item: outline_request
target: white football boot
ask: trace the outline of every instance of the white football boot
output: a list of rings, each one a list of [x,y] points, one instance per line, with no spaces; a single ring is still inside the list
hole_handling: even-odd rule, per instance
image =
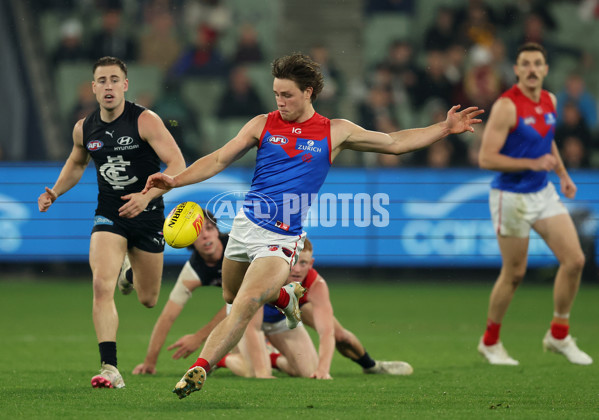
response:
[[[377,374],[400,375],[406,376],[413,374],[413,367],[409,363],[401,361],[376,361],[374,366],[370,368],[364,369],[363,368],[363,372],[367,374]]]
[[[299,308],[299,300],[304,294],[305,290],[299,282],[292,282],[282,287],[288,292],[290,298],[289,302],[285,308],[278,308],[286,317],[286,324],[289,329],[294,329],[301,321],[301,312]]]
[[[544,351],[550,351],[564,355],[570,363],[581,365],[589,365],[593,363],[593,359],[586,353],[579,349],[571,335],[567,335],[564,339],[557,339],[553,337],[550,330],[548,330],[542,342]]]
[[[126,273],[131,267],[130,261],[127,254],[126,254],[121,268],[117,282],[118,287],[120,291],[123,295],[128,295],[133,291],[134,287],[132,282],[128,281],[126,277]]]
[[[100,374],[95,376],[91,380],[91,384],[93,388],[124,388],[125,384],[122,377],[120,373],[116,367],[110,364],[102,363]]]
[[[478,349],[479,353],[485,357],[490,364],[495,365],[513,365],[511,366],[519,365],[518,361],[510,357],[500,341],[493,345],[489,346],[485,345],[482,337],[478,345]]]

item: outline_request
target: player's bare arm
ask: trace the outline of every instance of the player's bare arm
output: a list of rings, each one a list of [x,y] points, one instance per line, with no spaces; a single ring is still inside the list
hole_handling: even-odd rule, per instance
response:
[[[502,172],[517,172],[525,170],[542,171],[553,170],[558,162],[553,155],[548,153],[536,159],[522,158],[515,158],[505,155],[500,152],[504,145],[510,130],[515,127],[517,121],[516,112],[516,107],[510,99],[506,98],[500,98],[495,103],[492,108],[488,121],[486,125],[479,154],[479,166],[482,168]]]
[[[408,129],[390,133],[384,133],[366,130],[359,126],[347,120],[337,119],[331,121],[333,158],[343,149],[374,152],[399,155],[417,150],[428,146],[450,134],[458,134],[467,131],[474,132],[474,125],[483,122],[476,117],[485,112],[477,107],[470,107],[458,112],[460,106],[456,105],[449,110],[445,121],[423,128]]]
[[[552,145],[552,149],[551,154],[556,158],[557,163],[554,170],[560,179],[560,188],[563,195],[570,199],[575,198],[577,188],[575,184],[570,177],[567,171],[562,159],[558,148],[554,139]],[[555,95],[550,92],[549,94],[554,105],[557,109],[557,99]]]
[[[175,140],[166,128],[158,115],[150,110],[146,110],[140,114],[138,121],[138,128],[141,138],[148,142],[163,163],[167,165],[164,173],[173,175],[185,170],[185,162],[181,152]],[[120,197],[127,202],[119,208],[119,215],[122,217],[133,218],[143,211],[151,200],[165,193],[165,191],[157,188],[154,188],[146,194],[136,193]]]
[[[320,379],[331,379],[330,372],[330,368],[335,349],[334,320],[333,308],[330,301],[328,286],[322,277],[318,276],[316,280],[310,288],[309,297],[309,303],[311,306],[311,320],[315,329],[319,336],[319,362],[316,370],[310,377]]]
[[[194,334],[188,334],[181,337],[166,349],[169,350],[177,349],[175,353],[172,356],[173,359],[186,358],[191,354],[200,348],[216,325],[226,317],[226,306],[223,306],[208,323],[201,328]]]
[[[221,172],[238,159],[244,155],[253,147],[258,146],[259,138],[266,123],[267,115],[260,115],[247,122],[235,137],[219,149],[197,160],[183,171],[175,176],[170,176],[164,173],[158,173],[150,176],[142,193],[146,193],[152,188],[158,188],[166,190],[204,181]]]
[[[75,124],[73,131],[73,147],[71,152],[65,163],[57,180],[52,188],[45,187],[45,192],[38,197],[38,207],[40,212],[46,212],[48,209],[59,196],[65,193],[78,183],[82,176],[89,162],[90,158],[89,154],[83,145],[83,118]]]

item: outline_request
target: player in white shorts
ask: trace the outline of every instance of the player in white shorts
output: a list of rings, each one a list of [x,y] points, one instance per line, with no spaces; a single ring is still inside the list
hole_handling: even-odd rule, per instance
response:
[[[495,102],[483,134],[479,158],[480,167],[500,172],[491,183],[490,208],[502,259],[501,271],[491,293],[487,315],[487,328],[478,345],[478,351],[493,365],[519,365],[518,361],[509,356],[499,338],[500,327],[516,289],[523,279],[526,272],[530,229],[534,229],[552,250],[559,262],[554,285],[554,310],[552,322],[542,341],[544,349],[562,354],[572,363],[584,365],[592,364],[592,358],[579,349],[569,333],[569,317],[579,286],[585,260],[574,224],[548,177],[548,171],[554,171],[559,176],[561,193],[573,200],[577,190],[564,165],[553,137],[556,120],[556,97],[541,87],[547,73],[546,52],[540,44],[526,43],[519,48],[514,69],[518,82]]]

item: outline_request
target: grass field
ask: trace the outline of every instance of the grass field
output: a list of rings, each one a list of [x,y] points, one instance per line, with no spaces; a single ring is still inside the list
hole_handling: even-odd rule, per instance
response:
[[[91,389],[90,380],[100,365],[91,316],[91,285],[89,281],[59,281],[48,279],[33,281],[3,279],[0,283],[1,344],[0,351],[0,418],[101,418],[130,419],[165,418],[277,418],[378,419],[397,418],[476,419],[480,418],[573,419],[599,418],[599,286],[583,284],[572,315],[573,335],[579,337],[578,344],[596,360],[595,365],[584,367],[571,365],[561,356],[542,352],[541,343],[552,313],[552,291],[550,285],[523,285],[516,295],[504,324],[502,339],[512,356],[520,360],[519,367],[488,366],[476,352],[476,345],[484,327],[487,301],[492,279],[487,283],[370,283],[367,287],[363,284],[334,282],[330,285],[335,312],[340,321],[358,336],[372,356],[379,359],[402,359],[410,362],[416,370],[411,377],[398,377],[363,375],[357,365],[336,354],[332,366],[332,381],[289,378],[279,374],[277,380],[260,380],[235,377],[223,368],[215,372],[202,390],[181,401],[170,391],[191,361],[174,361],[166,351],[162,352],[156,376],[134,376],[129,373],[143,358],[152,327],[173,284],[166,282],[159,303],[153,310],[144,309],[133,296],[116,296],[120,319],[118,345],[119,366],[128,387],[121,390]],[[220,306],[220,289],[207,288],[196,293],[169,335],[168,343],[202,325]]]

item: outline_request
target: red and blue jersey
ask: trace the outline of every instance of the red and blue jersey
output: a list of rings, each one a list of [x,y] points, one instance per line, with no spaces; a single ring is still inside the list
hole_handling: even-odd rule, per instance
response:
[[[501,96],[510,99],[516,107],[517,120],[514,128],[510,132],[500,153],[515,158],[527,158],[534,159],[551,152],[556,122],[556,114],[555,107],[548,92],[544,90],[541,91],[540,101],[535,102],[523,94],[516,84]],[[521,193],[527,193],[539,191],[548,184],[548,171],[540,171],[524,170],[526,171],[500,173],[492,180],[491,187],[507,191]]]
[[[288,235],[300,235],[302,231],[302,223],[310,207],[325,179],[331,165],[331,139],[330,120],[316,113],[310,119],[301,123],[284,121],[281,117],[279,111],[269,113],[258,147],[255,170],[251,188],[246,195],[243,209],[248,219],[267,230]]]

